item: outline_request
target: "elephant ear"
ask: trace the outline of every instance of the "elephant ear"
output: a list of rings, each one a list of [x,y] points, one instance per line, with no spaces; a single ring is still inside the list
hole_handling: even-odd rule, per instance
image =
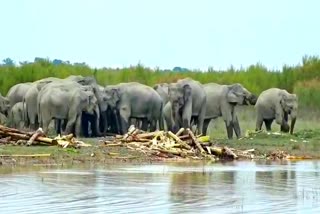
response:
[[[120,89],[116,88],[115,88],[111,89],[111,91],[112,99],[116,102],[120,100]]]
[[[227,101],[230,103],[236,103],[242,105],[244,102],[244,96],[242,92],[241,86],[237,85],[239,84],[234,84],[229,87],[229,90],[227,94]]]
[[[280,103],[283,109],[284,108],[286,107],[286,100],[288,97],[286,93],[284,92],[286,91],[280,91],[279,94],[280,99]]]
[[[89,97],[85,91],[83,91],[80,96],[80,102],[82,106],[87,105],[89,105],[90,102]]]
[[[185,103],[187,101],[188,101],[191,96],[192,90],[189,84],[187,84],[183,86],[183,93]]]

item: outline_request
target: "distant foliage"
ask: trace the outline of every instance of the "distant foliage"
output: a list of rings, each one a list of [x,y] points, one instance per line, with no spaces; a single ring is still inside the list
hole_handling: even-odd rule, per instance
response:
[[[189,77],[204,83],[214,82],[224,84],[241,83],[249,90],[258,95],[264,90],[273,87],[281,88],[296,93],[299,97],[299,105],[304,106],[311,106],[318,107],[320,103],[320,58],[315,56],[304,56],[300,64],[292,66],[284,65],[281,71],[277,70],[269,70],[261,64],[252,65],[246,68],[236,69],[232,66],[225,71],[217,70],[210,68],[206,72],[200,71],[191,71],[180,67],[176,67],[171,70],[161,70],[158,68],[153,69],[145,67],[140,62],[136,65],[121,69],[105,68],[98,69],[89,67],[86,63],[76,63],[72,64],[68,61],[56,59],[52,61],[44,58],[36,57],[34,62],[20,62],[18,67],[11,58],[3,59],[0,69],[0,93],[6,94],[10,87],[18,83],[25,82],[30,82],[50,76],[55,77],[64,78],[70,75],[94,76],[100,85],[109,85],[118,83],[135,81],[152,86],[157,83],[170,82],[174,82],[185,77]]]

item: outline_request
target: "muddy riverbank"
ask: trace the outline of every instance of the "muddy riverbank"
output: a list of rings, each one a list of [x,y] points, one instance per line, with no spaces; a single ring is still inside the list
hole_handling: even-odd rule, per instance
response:
[[[125,147],[107,147],[102,145],[103,138],[87,138],[82,140],[92,145],[91,147],[83,147],[78,149],[70,148],[62,148],[58,146],[30,146],[0,145],[0,165],[11,166],[50,165],[66,165],[95,164],[102,165],[106,164],[137,163],[147,163],[167,161],[197,161],[197,160],[174,158],[168,158],[144,154],[143,152],[132,150]],[[293,135],[274,133],[261,133],[257,134],[247,133],[244,138],[231,140],[221,139],[211,139],[216,146],[225,146],[236,149],[245,150],[254,149],[253,155],[253,159],[282,158],[280,157],[274,157],[271,155],[281,152],[300,159],[320,159],[319,151],[320,147],[320,131],[304,130]]]

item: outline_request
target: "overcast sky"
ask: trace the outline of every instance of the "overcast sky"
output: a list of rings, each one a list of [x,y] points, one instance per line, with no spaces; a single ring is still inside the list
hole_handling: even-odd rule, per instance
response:
[[[68,60],[72,62],[85,62],[93,67],[107,67],[136,65],[139,61],[144,65],[152,68],[159,67],[163,69],[178,66],[194,69],[206,69],[211,66],[217,69],[225,69],[232,64],[236,67],[245,67],[259,62],[270,68],[281,68],[284,63],[290,65],[300,63],[303,55],[318,55],[320,50],[320,15],[319,11],[320,1],[314,0],[165,0],[1,0],[0,7],[1,32],[0,37],[0,60],[9,57],[17,62],[26,60],[33,61],[35,57]]]

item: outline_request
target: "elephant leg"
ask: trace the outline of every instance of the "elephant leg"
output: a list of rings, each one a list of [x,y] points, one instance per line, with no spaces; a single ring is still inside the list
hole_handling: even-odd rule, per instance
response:
[[[128,106],[124,106],[120,108],[120,119],[119,117],[121,129],[119,130],[121,130],[121,134],[125,134],[128,130],[129,119],[131,114],[130,108]]]
[[[113,115],[113,121],[115,122],[113,122],[111,127],[114,131],[114,133],[121,134],[121,128],[120,119],[120,115],[119,111],[115,111],[115,113]]]
[[[238,139],[241,137],[241,129],[239,123],[238,118],[239,117],[235,116],[233,124],[233,128],[236,135]]]
[[[100,130],[103,136],[107,136],[106,135],[108,124],[106,111],[104,112],[102,112],[100,116]]]
[[[208,134],[207,133],[208,126],[211,120],[212,119],[205,119],[203,124],[203,128],[202,133],[204,135]]]
[[[50,122],[51,122],[51,119],[49,118],[44,118],[42,117],[43,131],[45,134],[48,134],[48,130]]]
[[[77,114],[73,113],[69,119],[68,117],[68,121],[66,126],[65,133],[66,135],[70,134],[74,132],[74,128],[77,118]]]
[[[288,124],[288,113],[284,113],[284,116],[283,121],[280,127],[280,131],[283,132],[288,133],[290,128]]]
[[[264,119],[265,126],[267,131],[271,131],[271,127],[273,120],[274,119]]]
[[[202,134],[203,127],[204,125],[204,121],[206,110],[206,101],[204,101],[204,103],[202,105],[200,113],[197,120],[197,128],[198,134]]]
[[[94,115],[88,115],[87,132],[87,136],[90,137],[90,136],[92,137],[96,137],[98,136],[97,127],[98,129],[96,122],[96,116]]]
[[[85,137],[89,137],[89,120],[88,116],[89,117],[86,113],[82,113],[81,119],[81,123],[82,135]]]
[[[60,119],[54,119],[54,125],[57,135],[61,134],[61,126],[62,120]]]
[[[227,133],[228,139],[232,139],[233,137],[233,125],[232,121],[230,121],[229,125],[227,121],[225,121]]]
[[[81,116],[78,116],[75,123],[75,128],[74,132],[76,137],[80,137],[81,135]]]
[[[157,129],[157,120],[151,120],[150,123],[150,132],[156,131]],[[161,128],[160,130],[162,130]]]
[[[259,116],[258,115],[256,122],[256,130],[254,131],[258,131],[262,129],[262,127],[264,120]]]
[[[148,128],[149,122],[147,118],[143,118],[142,120],[141,118],[142,124],[141,129],[145,131],[148,131]],[[140,122],[140,118],[138,121]]]

